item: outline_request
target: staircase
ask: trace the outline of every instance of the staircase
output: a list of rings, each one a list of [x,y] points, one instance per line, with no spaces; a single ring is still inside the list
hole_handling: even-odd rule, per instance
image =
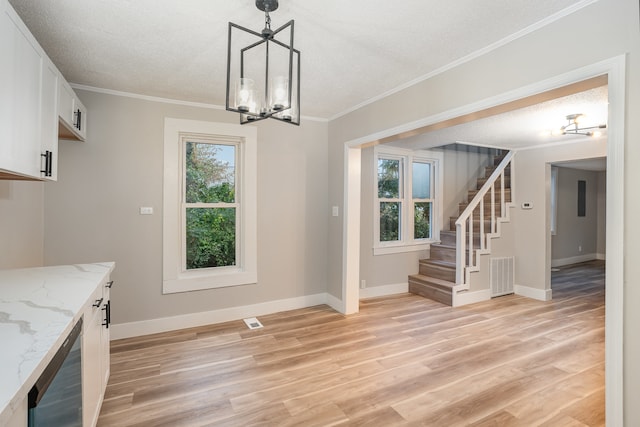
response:
[[[502,193],[506,202],[511,202],[511,172],[510,165],[502,167],[504,171],[496,174],[496,170],[507,154],[504,153],[494,157],[493,165],[485,168],[485,175],[477,179],[476,188],[468,191],[467,201],[459,204],[458,216],[449,218],[449,230],[441,230],[440,235],[440,243],[430,244],[430,258],[419,260],[419,273],[408,277],[409,292],[452,306],[455,289],[460,287],[462,279],[465,275],[458,271],[476,265],[477,257],[474,253],[479,249],[486,248],[487,234],[496,231],[497,219],[503,216]],[[464,235],[463,244],[463,252],[458,254],[456,223],[464,212],[470,215],[471,220],[466,222]],[[492,204],[494,209],[494,216],[490,215]],[[484,191],[484,196],[477,196],[480,191]],[[475,207],[471,210],[467,210],[470,204]],[[504,179],[504,190],[502,190],[502,179]],[[492,193],[495,200],[491,204]],[[487,181],[492,178],[491,182],[487,185]],[[462,261],[462,266],[456,267]],[[473,250],[469,252],[470,245]],[[479,209],[483,210],[482,216]],[[469,237],[471,231],[471,242]]]

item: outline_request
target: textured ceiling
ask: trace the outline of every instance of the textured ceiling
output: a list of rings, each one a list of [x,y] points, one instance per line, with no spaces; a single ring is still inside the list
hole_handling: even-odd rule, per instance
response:
[[[607,124],[608,112],[608,88],[606,85],[536,104],[528,107],[516,109],[505,113],[476,120],[470,122],[433,131],[401,140],[393,144],[415,149],[426,149],[456,143],[511,149],[521,149],[544,145],[578,141],[590,137],[581,135],[549,135],[544,132],[556,130],[567,124],[566,116],[572,114],[584,114],[584,120],[579,126],[584,127],[596,126]],[[607,129],[601,129],[602,137],[606,139]]]
[[[331,118],[407,83],[420,78],[491,45],[516,35],[524,29],[587,4],[593,0],[458,0],[454,1],[408,0],[397,2],[386,0],[280,0],[280,8],[271,14],[274,29],[295,18],[295,45],[301,52],[301,113],[308,117]],[[69,82],[100,88],[180,100],[224,105],[226,70],[226,49],[227,27],[229,21],[257,30],[264,26],[264,15],[255,6],[254,0],[9,0]]]

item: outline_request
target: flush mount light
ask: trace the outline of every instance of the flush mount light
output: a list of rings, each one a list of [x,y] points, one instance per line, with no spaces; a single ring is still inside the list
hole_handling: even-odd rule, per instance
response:
[[[558,133],[562,135],[583,135],[596,137],[600,136],[602,132],[596,129],[604,129],[608,126],[606,124],[602,124],[594,126],[580,127],[580,123],[583,122],[586,116],[583,114],[580,113],[576,114],[571,114],[566,116],[567,124],[561,127]]]
[[[240,123],[244,124],[270,118],[297,125],[300,125],[300,52],[294,48],[294,21],[292,20],[275,30],[271,30],[271,19],[269,13],[278,9],[278,0],[256,0],[256,7],[265,13],[265,27],[260,33],[230,22],[228,31],[226,103],[226,110],[240,113]]]

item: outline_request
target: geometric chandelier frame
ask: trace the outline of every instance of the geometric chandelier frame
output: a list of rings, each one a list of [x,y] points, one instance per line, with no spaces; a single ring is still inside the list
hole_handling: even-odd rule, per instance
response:
[[[294,21],[292,20],[275,30],[271,30],[269,13],[278,7],[278,0],[256,0],[256,7],[265,12],[265,27],[260,33],[239,25],[229,22],[228,33],[227,62],[226,110],[240,113],[240,124],[250,123],[270,118],[296,125],[300,125],[300,51],[294,48]]]

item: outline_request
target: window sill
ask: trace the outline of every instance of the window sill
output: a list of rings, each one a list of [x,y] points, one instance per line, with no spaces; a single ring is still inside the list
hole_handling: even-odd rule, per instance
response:
[[[220,288],[251,284],[257,283],[257,272],[252,272],[242,271],[238,269],[231,269],[221,272],[189,272],[181,273],[177,279],[163,280],[163,294],[167,294]]]
[[[373,248],[373,256],[403,253],[429,250],[431,241],[428,243],[424,243],[409,245],[382,246]]]

